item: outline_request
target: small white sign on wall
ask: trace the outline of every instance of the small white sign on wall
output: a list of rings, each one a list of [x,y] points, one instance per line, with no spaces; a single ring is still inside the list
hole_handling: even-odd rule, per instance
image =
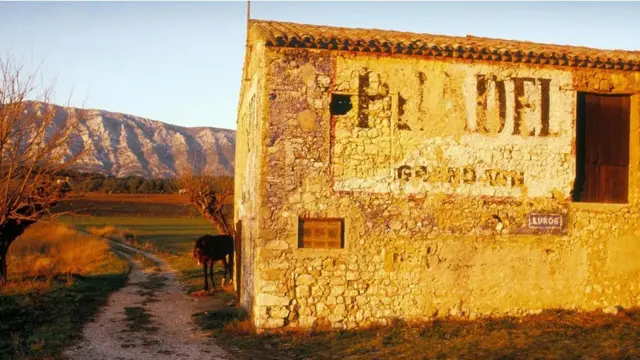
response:
[[[549,229],[562,228],[563,224],[563,218],[561,214],[547,214],[533,213],[529,215],[529,228],[542,228]]]

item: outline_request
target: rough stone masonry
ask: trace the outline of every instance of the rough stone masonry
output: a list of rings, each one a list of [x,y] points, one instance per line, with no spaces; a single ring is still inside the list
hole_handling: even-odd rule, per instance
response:
[[[476,38],[457,38],[374,30],[347,29],[251,20],[240,96],[236,156],[235,221],[241,230],[236,249],[240,260],[239,282],[242,305],[249,310],[258,329],[328,325],[338,328],[355,328],[396,318],[417,320],[448,316],[471,318],[496,315],[522,315],[552,308],[591,310],[615,306],[640,306],[640,105],[640,52],[609,51]],[[580,201],[575,194],[581,154],[591,154],[579,146],[581,94],[616,94],[630,105],[619,117],[627,125],[628,164],[616,164],[622,183],[601,176],[600,189],[625,187],[625,201]],[[591,102],[586,107],[586,118],[593,115]]]

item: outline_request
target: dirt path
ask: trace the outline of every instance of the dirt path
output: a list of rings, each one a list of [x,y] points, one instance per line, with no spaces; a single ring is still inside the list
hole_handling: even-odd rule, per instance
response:
[[[221,301],[211,298],[197,299],[187,296],[184,289],[175,278],[175,273],[167,263],[152,254],[119,243],[111,242],[116,252],[132,261],[133,266],[126,286],[111,295],[107,304],[101,311],[94,322],[88,323],[84,329],[84,341],[65,352],[70,359],[87,360],[118,359],[154,360],[165,359],[231,359],[230,355],[206,337],[192,320],[192,314],[222,306]],[[131,253],[139,253],[146,257],[144,264],[132,258]]]

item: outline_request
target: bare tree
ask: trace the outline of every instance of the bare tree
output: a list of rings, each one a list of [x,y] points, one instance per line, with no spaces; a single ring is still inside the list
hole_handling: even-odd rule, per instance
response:
[[[193,155],[191,160],[191,164],[182,168],[180,172],[179,183],[185,191],[187,197],[190,204],[194,206],[200,213],[204,217],[217,229],[220,234],[224,234],[235,235],[235,231],[232,221],[229,220],[229,215],[225,206],[233,193],[233,178],[229,177],[214,176],[208,171],[204,157],[200,157]]]
[[[67,150],[76,127],[76,114],[69,113],[67,121],[57,113],[61,108],[50,104],[53,92],[53,86],[45,87],[37,85],[36,72],[29,73],[24,67],[11,58],[0,59],[0,286],[7,283],[7,255],[10,245],[31,225],[37,222],[45,215],[50,214],[50,209],[67,196],[70,186],[56,175],[76,162],[82,152],[72,156]]]

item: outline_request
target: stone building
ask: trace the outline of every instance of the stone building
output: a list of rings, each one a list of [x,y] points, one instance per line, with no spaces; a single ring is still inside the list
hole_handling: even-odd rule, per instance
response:
[[[250,21],[239,108],[236,155],[235,220],[240,233],[237,245],[241,304],[249,310],[258,329],[326,325],[342,328],[354,328],[395,318],[419,320],[445,316],[475,317],[497,315],[521,315],[553,308],[589,310],[640,305],[640,52],[603,50],[473,37],[454,37],[376,30],[339,28],[266,21]]]

